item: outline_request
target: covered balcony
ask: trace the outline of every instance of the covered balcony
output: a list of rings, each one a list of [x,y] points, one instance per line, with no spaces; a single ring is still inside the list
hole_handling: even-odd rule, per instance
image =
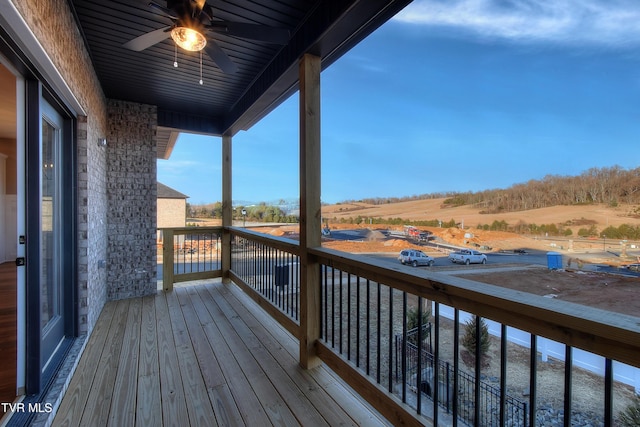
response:
[[[413,270],[319,247],[303,249],[299,241],[272,237],[237,227],[209,228],[163,229],[163,289],[155,296],[112,302],[106,305],[56,417],[58,425],[104,425],[108,421],[120,425],[172,425],[188,418],[190,425],[239,424],[334,425],[338,424],[449,425],[574,425],[580,422],[613,426],[634,387],[624,384],[623,373],[640,364],[637,318],[528,294],[442,274]],[[461,361],[462,315],[498,322],[499,375],[488,374],[476,346],[475,365],[471,369]],[[594,353],[603,373],[586,375],[578,364],[576,352]],[[543,382],[542,368],[552,364],[562,388],[550,391]],[[540,344],[546,338],[560,344],[565,354],[552,361]],[[530,360],[525,371],[514,372],[516,346]],[[582,395],[585,380],[598,397],[586,401]],[[516,345],[510,336],[524,333],[530,342]],[[411,312],[419,312],[410,327]],[[453,324],[443,313],[453,312]]]
[[[620,413],[640,388],[640,318],[541,297],[426,270],[416,270],[322,247],[320,73],[410,2],[402,0],[301,1],[219,1],[202,15],[211,34],[207,56],[182,52],[170,40],[169,31],[185,21],[184,9],[204,7],[201,1],[144,2],[61,0],[17,2],[2,0],[0,25],[12,38],[4,54],[17,63],[23,60],[28,100],[46,91],[31,81],[39,81],[69,117],[67,125],[73,136],[68,152],[70,188],[75,190],[58,223],[69,224],[63,263],[69,297],[67,338],[80,338],[82,353],[61,400],[52,404],[51,418],[34,423],[61,425],[378,425],[526,426],[543,425],[616,425]],[[299,239],[277,238],[232,226],[233,137],[254,125],[295,92],[299,93],[299,168]],[[221,177],[213,184],[222,186],[222,226],[162,230],[162,285],[156,290],[155,166],[157,158],[167,158],[180,131],[210,135],[221,139]],[[22,376],[34,373],[38,381],[19,385],[41,391],[40,319],[23,306],[27,326],[35,325],[21,354],[26,361],[35,360]],[[493,344],[499,348],[498,369],[488,375],[482,357],[483,320],[492,322]],[[583,351],[594,356],[598,370],[586,383],[575,355]],[[474,322],[476,344],[463,360],[463,318]],[[542,368],[552,365],[561,387],[543,387]],[[40,309],[39,281],[29,278],[35,307]],[[263,39],[274,34],[265,27],[286,29],[287,38]],[[578,391],[587,384],[597,396],[586,402]],[[38,123],[37,101],[32,109],[26,124]],[[515,351],[526,363],[513,370]],[[548,341],[561,348],[549,355]],[[38,258],[38,246],[32,246],[32,258]],[[21,426],[16,415],[9,422]],[[185,287],[176,284],[200,281]]]

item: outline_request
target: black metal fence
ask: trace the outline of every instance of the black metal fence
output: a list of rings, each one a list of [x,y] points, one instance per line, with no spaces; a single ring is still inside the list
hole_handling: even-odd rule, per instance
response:
[[[275,248],[262,242],[249,239],[235,234],[231,241],[232,251],[231,262],[233,271],[243,280],[246,285],[251,287],[296,322],[299,320],[300,298],[299,292],[300,286],[300,269],[299,256],[286,250]]]
[[[191,232],[179,235],[174,233],[174,276],[190,273],[196,273],[216,270],[220,269],[220,238],[221,234],[220,230],[195,230]]]
[[[448,414],[452,413],[453,399],[457,396],[457,412],[458,420],[467,425],[496,426],[503,425],[500,419],[501,389],[483,380],[479,381],[480,410],[476,412],[476,380],[475,376],[461,370],[457,372],[457,381],[454,381],[456,373],[453,367],[449,362],[438,360],[438,369],[434,376],[434,355],[427,350],[416,344],[417,328],[407,332],[406,346],[403,350],[403,335],[396,335],[395,339],[396,355],[396,367],[395,371],[396,381],[400,381],[404,376],[409,387],[428,396],[432,401],[434,395],[438,395],[438,405],[445,410]],[[527,403],[519,400],[510,395],[506,395],[504,413],[505,421],[504,425],[521,427],[525,427],[529,425],[527,421],[528,414]],[[474,422],[477,413],[480,417],[479,424]],[[434,393],[437,378],[438,393]],[[404,365],[401,355],[404,350]],[[458,392],[454,394],[454,383]],[[417,359],[420,351],[421,358]],[[422,372],[418,372],[419,366]],[[403,375],[403,365],[405,370]]]

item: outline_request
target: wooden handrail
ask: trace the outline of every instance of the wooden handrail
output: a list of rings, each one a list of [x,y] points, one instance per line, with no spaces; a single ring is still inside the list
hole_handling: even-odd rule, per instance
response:
[[[482,316],[521,330],[575,347],[636,367],[640,366],[640,318],[559,300],[552,299],[457,277],[423,270],[407,273],[394,263],[375,260],[375,264],[365,257],[322,248],[310,249],[321,263],[340,270],[377,281],[402,291]]]
[[[245,228],[237,227],[227,227],[233,234],[244,238],[268,245],[276,249],[282,250],[299,256],[301,251],[299,243],[297,240],[290,239],[276,236],[272,236]]]

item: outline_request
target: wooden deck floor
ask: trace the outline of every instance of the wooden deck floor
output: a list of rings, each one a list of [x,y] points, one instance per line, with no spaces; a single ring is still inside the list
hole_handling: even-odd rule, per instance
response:
[[[291,425],[317,426],[324,425],[383,425],[387,423],[325,367],[305,371],[297,365],[298,342],[267,315],[234,285],[225,285],[217,282],[177,288],[172,293],[108,303],[103,310],[54,421],[55,426],[136,426]]]

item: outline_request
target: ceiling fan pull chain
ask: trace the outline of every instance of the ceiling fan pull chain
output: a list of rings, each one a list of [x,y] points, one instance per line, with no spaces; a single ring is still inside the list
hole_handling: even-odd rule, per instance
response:
[[[174,44],[174,64],[173,64],[176,69],[178,67],[177,56],[177,46],[178,45]]]
[[[203,77],[202,60],[202,49],[200,52],[200,77],[199,84],[202,85],[203,85],[203,80],[202,75]]]

